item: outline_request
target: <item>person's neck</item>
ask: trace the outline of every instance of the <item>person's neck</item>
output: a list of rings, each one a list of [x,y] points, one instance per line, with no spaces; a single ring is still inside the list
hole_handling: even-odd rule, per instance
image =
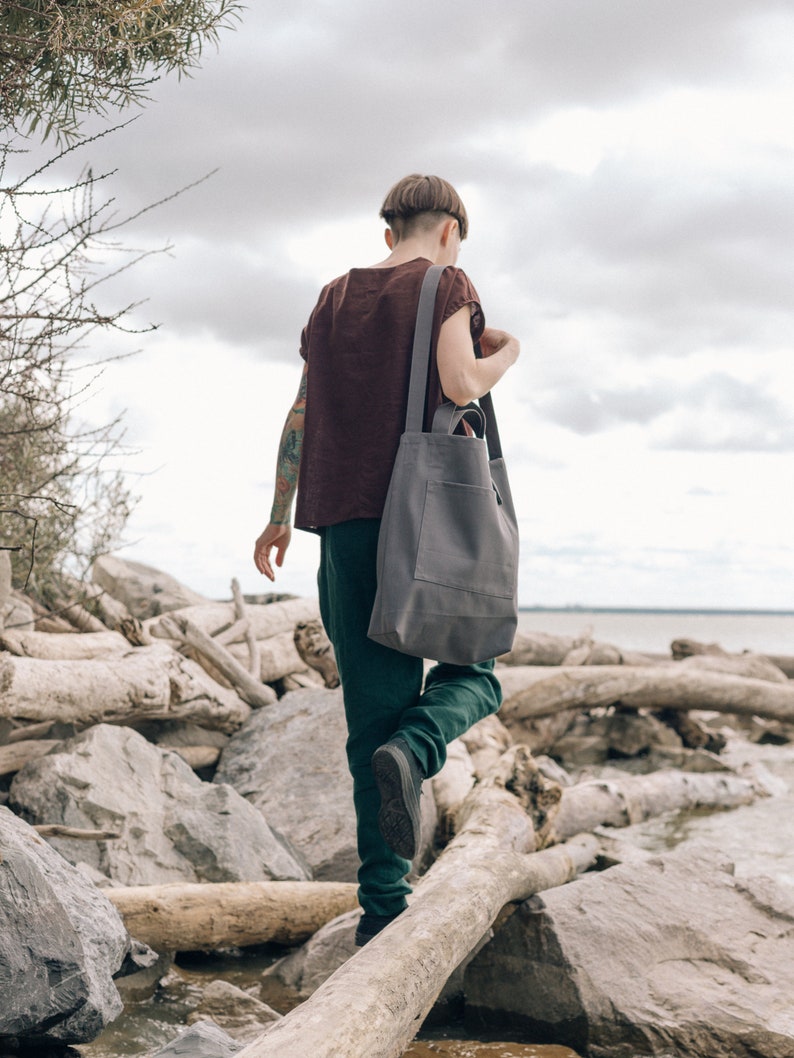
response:
[[[438,239],[434,237],[427,238],[419,236],[415,236],[400,240],[386,259],[385,259],[372,267],[393,267],[420,258],[425,258],[435,263],[441,249]]]

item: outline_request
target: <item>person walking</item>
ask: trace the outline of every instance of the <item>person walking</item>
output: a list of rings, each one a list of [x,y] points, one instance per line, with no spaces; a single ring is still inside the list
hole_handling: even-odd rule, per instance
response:
[[[376,590],[376,556],[380,520],[405,419],[416,310],[424,274],[432,264],[445,265],[436,299],[425,430],[443,399],[462,406],[489,392],[519,356],[519,341],[508,333],[487,326],[475,287],[455,262],[468,231],[467,211],[453,186],[440,177],[412,174],[396,182],[381,207],[389,256],[375,265],[353,269],[324,286],[301,337],[300,352],[304,365],[297,396],[287,416],[279,446],[274,497],[269,522],[255,543],[255,567],[272,581],[283,564],[292,534],[292,508],[297,493],[294,526],[320,534],[319,596],[321,616],[337,657],[348,731],[347,756],[353,780],[359,858],[358,895],[363,912],[356,931],[356,945],[365,944],[404,910],[411,890],[406,878],[420,841],[420,798],[422,781],[443,768],[448,743],[501,706],[501,692],[492,660],[472,665],[436,664],[425,677],[422,659],[397,652],[368,638],[367,632]]]

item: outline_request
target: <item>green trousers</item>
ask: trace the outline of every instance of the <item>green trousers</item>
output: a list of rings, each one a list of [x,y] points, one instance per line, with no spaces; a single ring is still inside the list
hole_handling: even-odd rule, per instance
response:
[[[501,703],[501,687],[493,672],[493,660],[470,666],[438,664],[429,671],[422,692],[423,660],[406,655],[369,640],[367,631],[376,590],[376,554],[380,520],[364,518],[322,529],[320,568],[318,578],[321,615],[335,651],[341,679],[348,731],[347,756],[353,780],[359,858],[359,901],[365,912],[378,915],[395,915],[404,909],[410,888],[405,879],[411,864],[395,854],[382,839],[377,822],[380,800],[371,769],[371,757],[376,749],[395,735],[404,738],[416,756],[427,778],[437,773],[445,762],[447,744],[481,719],[497,711]]]

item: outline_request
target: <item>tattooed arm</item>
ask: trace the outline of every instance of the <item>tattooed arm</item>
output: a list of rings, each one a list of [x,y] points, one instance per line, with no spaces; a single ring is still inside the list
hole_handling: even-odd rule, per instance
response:
[[[302,448],[307,381],[307,366],[305,365],[296,399],[286,419],[280,440],[277,462],[275,491],[269,524],[256,541],[254,559],[257,569],[271,580],[276,579],[269,554],[272,549],[276,550],[275,565],[281,567],[291,539],[291,512],[298,481],[298,475]]]

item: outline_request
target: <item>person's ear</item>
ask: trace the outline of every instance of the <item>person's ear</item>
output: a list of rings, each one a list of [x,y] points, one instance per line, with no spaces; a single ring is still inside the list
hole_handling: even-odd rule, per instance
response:
[[[449,244],[451,240],[458,228],[458,221],[451,217],[448,221],[444,222],[441,232],[441,244],[444,248]]]
[[[394,237],[391,228],[387,228],[384,233],[384,237],[389,250],[394,250]]]

